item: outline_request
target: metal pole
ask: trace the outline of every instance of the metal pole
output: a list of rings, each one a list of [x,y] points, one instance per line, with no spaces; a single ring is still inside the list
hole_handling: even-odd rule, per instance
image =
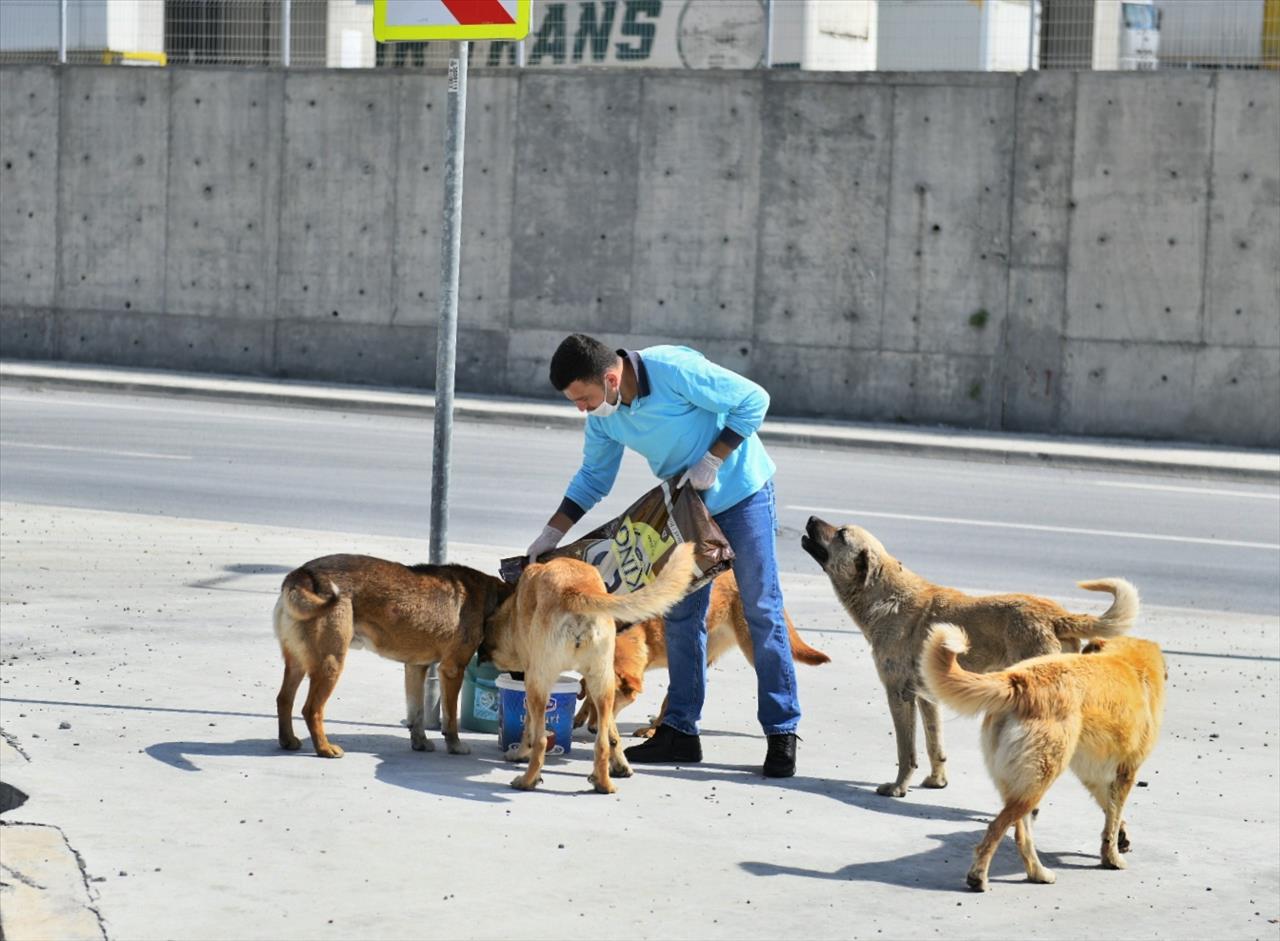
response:
[[[764,53],[763,64],[766,69],[772,69],[773,58],[772,54],[773,36],[773,0],[764,0],[765,8],[765,20]]]
[[[455,378],[457,317],[460,264],[468,42],[456,41],[452,44],[448,72],[447,123],[445,141],[445,189],[443,210],[442,259],[437,349],[430,542],[430,562],[441,565],[447,561],[448,499],[453,405]],[[433,664],[428,671],[424,692],[425,720],[429,728],[440,728],[439,710],[440,694],[437,666]]]
[[[65,65],[67,61],[67,6],[68,0],[61,0],[59,8],[59,35],[58,62]]]
[[[1027,70],[1030,71],[1036,68],[1035,50],[1036,20],[1037,0],[1028,0],[1029,10],[1028,48],[1027,55]]]
[[[288,68],[291,63],[291,0],[281,0],[281,62],[283,67]]]
[[[455,372],[458,293],[460,263],[467,66],[467,41],[453,41],[448,70],[447,125],[445,139],[445,188],[443,209],[442,258],[437,351],[430,544],[430,562],[440,564],[447,562],[448,495]]]

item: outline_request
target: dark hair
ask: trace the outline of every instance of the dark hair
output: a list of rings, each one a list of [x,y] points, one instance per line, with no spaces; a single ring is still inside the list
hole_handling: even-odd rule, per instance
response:
[[[551,383],[557,391],[562,391],[575,381],[597,381],[601,379],[605,371],[616,363],[619,354],[596,339],[584,334],[572,334],[562,341],[552,356],[549,373]]]

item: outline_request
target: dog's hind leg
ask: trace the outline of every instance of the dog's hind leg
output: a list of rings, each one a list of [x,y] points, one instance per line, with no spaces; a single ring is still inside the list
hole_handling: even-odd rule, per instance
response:
[[[946,758],[942,743],[942,728],[940,712],[937,703],[922,697],[916,697],[923,724],[926,748],[931,766],[931,774],[922,781],[922,786],[926,788],[945,788],[948,784],[946,773]]]
[[[614,793],[616,789],[611,780],[611,773],[623,777],[631,776],[632,770],[622,751],[619,735],[614,717],[616,711],[614,707],[616,681],[611,670],[602,671],[604,675],[588,674],[584,676],[589,697],[596,711],[598,725],[593,758],[593,769],[590,780],[598,793]]]
[[[551,682],[542,682],[526,671],[525,683],[526,691],[525,716],[522,743],[528,743],[530,749],[528,757],[529,763],[525,773],[512,781],[512,787],[522,790],[533,790],[542,780],[541,773],[547,748],[546,712]]]
[[[916,694],[910,687],[893,687],[887,689],[889,705],[894,727],[898,761],[898,773],[895,782],[880,785],[876,790],[877,794],[884,796],[901,797],[905,795],[910,781],[916,768],[915,736],[916,728]]]
[[[1040,861],[1036,852],[1032,835],[1032,824],[1034,817],[1034,811],[1015,821],[1015,840],[1030,882],[1045,884],[1053,884],[1056,880],[1055,874],[1044,867]]]
[[[332,653],[323,656],[319,663],[310,671],[308,695],[303,707],[303,717],[309,730],[316,753],[322,757],[339,758],[344,754],[342,748],[329,742],[326,736],[323,724],[324,707],[336,686],[343,668],[344,656]]]
[[[1124,869],[1127,865],[1121,854],[1129,849],[1129,840],[1124,831],[1124,823],[1122,817],[1124,807],[1135,780],[1136,771],[1121,765],[1108,789],[1107,802],[1104,806],[1106,814],[1100,854],[1103,868],[1112,869]],[[1124,834],[1123,847],[1120,840],[1120,834]]]
[[[443,660],[440,664],[441,692],[442,728],[448,752],[452,754],[469,754],[471,750],[468,744],[460,739],[458,733],[458,704],[460,691],[462,686],[465,666]]]
[[[297,690],[306,672],[301,663],[286,650],[282,650],[284,661],[284,673],[281,687],[276,699],[278,720],[278,738],[280,746],[287,750],[296,750],[300,748],[300,741],[293,732],[292,723],[292,712]]]
[[[416,751],[434,751],[434,744],[426,737],[425,726],[425,693],[424,686],[428,665],[405,663],[404,668],[404,681],[407,721],[411,738],[411,748]]]
[[[1039,793],[1034,801],[1019,797],[1011,798],[989,826],[983,838],[975,849],[973,862],[967,876],[967,885],[975,891],[986,891],[988,887],[988,873],[991,860],[1003,836],[1014,823],[1027,816],[1039,801]]]

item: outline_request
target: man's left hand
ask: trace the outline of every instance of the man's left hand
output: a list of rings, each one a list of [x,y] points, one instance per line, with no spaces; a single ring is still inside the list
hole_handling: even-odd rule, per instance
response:
[[[696,490],[702,491],[711,488],[714,484],[723,461],[708,451],[698,462],[688,468],[677,484],[677,490],[689,482]]]

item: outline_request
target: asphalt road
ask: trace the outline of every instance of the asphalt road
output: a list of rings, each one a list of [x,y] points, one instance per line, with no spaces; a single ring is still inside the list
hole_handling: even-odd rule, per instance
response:
[[[857,522],[874,532],[906,565],[936,582],[977,590],[1022,591],[1086,598],[1073,584],[1080,579],[1120,575],[1140,586],[1145,604],[1276,617],[1280,613],[1280,488],[1270,485],[1041,467],[1020,467],[775,446],[782,572],[814,575],[817,569],[799,547],[799,535],[810,513],[836,523]],[[238,403],[12,389],[0,394],[0,500],[421,539],[425,561],[430,513],[431,425],[423,420]],[[581,451],[576,430],[459,423],[454,434],[449,542],[523,549],[557,505]],[[577,533],[614,515],[652,484],[645,463],[628,454],[613,494],[584,520]]]
[[[833,657],[830,665],[797,669],[804,712],[797,777],[762,779],[755,675],[743,656],[728,654],[711,670],[702,721],[704,761],[694,766],[643,766],[606,799],[587,785],[589,738],[580,730],[571,755],[549,762],[537,793],[516,792],[494,735],[467,731],[471,755],[412,752],[405,730],[400,668],[367,653],[349,658],[325,720],[347,755],[337,763],[277,746],[275,709],[280,657],[268,623],[281,572],[317,554],[354,550],[409,561],[426,555],[430,483],[430,424],[421,420],[196,400],[0,390],[0,618],[0,771],[29,800],[5,814],[0,899],[5,937],[268,938],[894,938],[1276,938],[1280,904],[1276,691],[1280,688],[1280,494],[1274,486],[774,447],[783,535],[780,543],[787,608],[807,640]],[[976,720],[944,715],[950,786],[891,799],[874,792],[894,771],[894,744],[884,692],[865,644],[798,540],[811,513],[865,524],[911,567],[936,581],[972,590],[1031,590],[1098,613],[1109,600],[1074,587],[1079,578],[1125,575],[1145,593],[1138,633],[1163,645],[1170,676],[1164,730],[1125,812],[1134,847],[1127,872],[1098,871],[1099,810],[1071,776],[1054,786],[1036,823],[1036,842],[1058,885],[1027,884],[1010,839],[997,852],[990,895],[975,896],[964,887],[969,856],[999,803],[979,753]],[[453,560],[489,569],[527,544],[557,504],[580,450],[576,431],[470,423],[456,428],[450,551]],[[646,467],[629,458],[613,496],[582,525],[609,518],[652,484]],[[619,722],[625,736],[657,710],[667,682],[658,670]],[[22,931],[56,901],[64,907],[56,928]],[[75,936],[73,917],[93,929]]]

